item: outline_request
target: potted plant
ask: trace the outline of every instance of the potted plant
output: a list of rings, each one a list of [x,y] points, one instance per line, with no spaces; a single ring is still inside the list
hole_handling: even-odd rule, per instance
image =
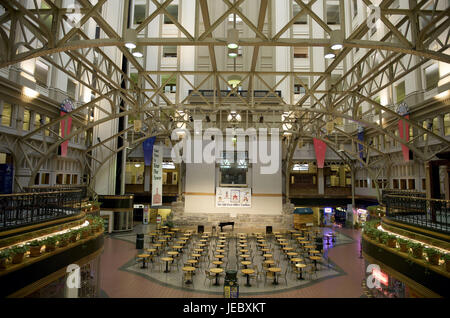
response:
[[[379,236],[379,242],[387,245],[387,242],[389,234],[386,232],[382,232]]]
[[[450,272],[450,253],[445,254],[441,255],[442,258],[445,262],[445,267],[448,272]]]
[[[80,234],[80,239],[85,239],[89,237],[90,233],[90,229],[88,227],[84,227],[79,230]]]
[[[12,259],[12,263],[14,264],[18,264],[22,262],[24,257],[24,254],[28,251],[28,247],[24,245],[25,246],[17,246],[11,249]]]
[[[56,249],[57,237],[55,236],[51,236],[44,240],[45,247],[45,251],[47,252],[51,252],[55,250]]]
[[[71,236],[70,233],[65,233],[57,236],[58,243],[59,247],[64,247],[68,245],[70,236]]]
[[[41,255],[41,250],[44,243],[42,240],[35,240],[29,243],[30,251],[30,256],[33,257],[37,257]]]
[[[408,251],[408,243],[409,241],[405,239],[402,238],[398,238],[397,240],[399,244],[400,248],[400,251],[403,252],[407,253]]]
[[[419,243],[411,242],[409,242],[408,245],[408,247],[412,249],[413,256],[416,258],[420,258],[420,260],[423,256],[423,245]]]
[[[69,240],[70,243],[75,243],[77,241],[78,233],[79,235],[79,230],[72,230],[68,233],[70,233]]]
[[[0,251],[0,269],[6,269],[6,264],[11,254],[9,249],[5,249],[5,250]]]
[[[434,248],[425,248],[424,250],[427,255],[428,259],[428,262],[432,265],[439,265],[440,256],[440,251]]]
[[[397,237],[396,236],[391,234],[387,234],[385,243],[388,247],[392,248],[396,248]]]

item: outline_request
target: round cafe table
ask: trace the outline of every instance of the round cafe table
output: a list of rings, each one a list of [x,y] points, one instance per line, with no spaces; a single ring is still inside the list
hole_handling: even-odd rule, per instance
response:
[[[244,260],[245,260],[251,256],[247,254],[241,254],[240,257]]]
[[[190,259],[186,261],[186,263],[194,265],[198,263],[198,260],[192,259]]]
[[[151,256],[148,254],[140,254],[138,255],[137,256],[137,257],[142,259],[143,260],[143,264],[141,268],[147,268],[146,263],[146,259]]]
[[[192,284],[192,271],[193,273],[196,269],[195,267],[187,266],[186,266],[182,268],[182,270],[190,274],[189,277],[189,279],[184,283],[188,284]]]
[[[274,282],[271,284],[276,285],[278,285],[277,278],[276,280],[277,276],[277,273],[281,272],[281,268],[273,267],[271,267],[268,269],[269,271],[274,273]]]
[[[151,255],[157,251],[157,249],[153,248],[148,248],[150,249],[146,249],[146,253],[147,252]]]
[[[310,250],[309,253],[312,254],[320,254],[320,251],[316,250]]]
[[[242,249],[239,251],[243,254],[247,253],[249,251],[246,249]]]
[[[289,260],[293,263],[299,263],[303,262],[303,259],[302,258],[294,257],[296,258],[292,258]]]
[[[151,237],[152,241],[150,242],[154,243],[154,240],[156,236],[157,238],[157,233],[148,233],[148,236]]]
[[[199,254],[201,254],[204,250],[200,248],[195,248],[194,251]]]
[[[216,258],[219,260],[225,257],[224,255],[215,255],[215,259]]]
[[[246,275],[247,279],[247,284],[246,282],[245,286],[250,287],[251,287],[250,280],[250,276],[252,273],[253,275],[255,271],[253,269],[249,269],[245,268],[247,269],[242,269],[241,272]]]
[[[274,261],[273,259],[267,259],[269,260],[265,260],[264,263],[270,266],[276,263]]]
[[[294,257],[292,256],[296,256],[299,254],[296,252],[289,252],[285,254],[290,258]]]
[[[168,263],[171,261],[173,261],[173,258],[169,257],[163,257],[165,258],[161,258],[161,260],[166,262],[166,268],[164,272],[165,273],[166,273],[170,272],[168,268]]]
[[[322,259],[320,258],[322,257],[316,256],[311,256],[309,257],[312,261],[313,260],[315,266],[315,270],[317,270],[317,261]]]
[[[306,267],[306,265],[302,263],[298,263],[294,265],[298,268],[299,268],[299,271],[300,269],[299,275],[297,279],[299,280],[303,280],[304,278],[302,276],[302,269]]]
[[[175,245],[171,247],[179,252],[181,252],[182,248],[184,247],[180,245]]]
[[[265,254],[263,255],[264,259],[265,260],[266,260],[270,258],[273,258],[273,255],[271,254]]]
[[[221,249],[225,247],[225,245],[224,244],[220,244],[215,247],[220,248],[221,248]]]
[[[225,250],[223,249],[217,249],[216,252],[220,254],[224,254],[225,252]]]
[[[200,254],[195,253],[190,256],[194,257],[197,261],[200,256],[201,258],[201,254]]]
[[[239,247],[244,248],[249,246],[246,244],[239,244]]]
[[[213,285],[218,286],[219,286],[218,278],[220,273],[222,273],[224,270],[221,268],[212,268],[211,267],[210,272],[215,274],[216,278],[215,284]]]
[[[220,268],[220,265],[224,264],[222,263],[224,262],[220,261],[216,260],[218,261],[214,261],[211,263],[217,266],[217,268]]]
[[[241,264],[245,266],[246,269],[248,267],[246,266],[253,264],[249,261],[241,261]]]
[[[283,247],[283,249],[282,247],[283,251],[290,251],[294,249],[291,247]]]
[[[179,254],[177,251],[170,251],[166,253],[171,256],[175,256]]]

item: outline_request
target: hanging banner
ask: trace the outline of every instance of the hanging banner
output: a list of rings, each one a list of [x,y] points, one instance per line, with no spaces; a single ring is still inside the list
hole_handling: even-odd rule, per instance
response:
[[[216,207],[220,208],[227,207],[236,207],[240,208],[251,207],[251,188],[230,188],[216,187]]]
[[[150,166],[152,161],[152,158],[154,143],[156,139],[156,136],[144,140],[143,145],[144,158],[145,166]]]
[[[68,99],[64,99],[60,106],[60,116],[62,117],[68,113],[72,111],[73,111],[74,107],[73,103],[71,99],[67,98]],[[64,138],[68,135],[70,134],[72,119],[73,118],[69,117],[65,119],[60,121],[61,129],[61,137]],[[62,157],[66,157],[67,155],[68,144],[69,140],[63,142],[60,146],[60,153]]]
[[[317,167],[319,168],[323,168],[324,166],[325,156],[327,147],[326,143],[321,140],[314,138],[313,139],[314,145],[317,163]]]
[[[360,126],[358,126],[358,133],[357,137],[359,141],[363,142],[364,140],[364,127]],[[362,160],[364,160],[364,156],[363,151],[364,148],[362,144],[358,144],[358,148],[359,156]]]
[[[154,145],[153,148],[153,154],[152,177],[152,206],[162,206],[162,193],[163,195],[162,186],[162,165],[163,147],[160,145]]]
[[[410,138],[409,129],[409,123],[401,119],[398,121],[399,135],[400,139],[404,140],[404,141],[408,142]],[[397,111],[397,113],[405,118],[409,120],[409,108],[407,104],[406,103],[402,103],[398,106]],[[407,162],[410,160],[409,152],[409,148],[406,146],[402,144],[401,146],[404,160]]]

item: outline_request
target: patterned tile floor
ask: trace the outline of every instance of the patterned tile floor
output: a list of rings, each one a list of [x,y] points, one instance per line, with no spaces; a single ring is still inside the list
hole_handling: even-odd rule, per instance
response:
[[[164,273],[154,269],[141,269],[139,264],[135,265],[135,257],[139,252],[135,247],[136,233],[148,233],[152,227],[137,225],[132,233],[108,236],[105,240],[105,247],[101,262],[101,287],[105,295],[109,297],[149,297],[153,298],[206,297],[212,297],[221,298],[223,291],[223,277],[220,281],[220,286],[214,286],[205,280],[204,270],[208,265],[201,269],[194,277],[194,286],[186,287],[181,287],[182,271],[172,269],[171,273]],[[296,297],[361,297],[362,293],[361,282],[364,277],[364,261],[359,258],[360,234],[358,230],[344,229],[338,229],[339,234],[335,245],[325,246],[324,256],[329,258],[329,267],[323,267],[313,279],[297,280],[295,274],[287,273],[287,282],[281,279],[276,287],[268,281],[266,285],[263,278],[260,279],[257,286],[253,280],[252,287],[245,287],[246,278],[239,275],[240,297],[281,297],[285,298]],[[228,269],[236,269],[235,249],[234,242],[230,242],[229,263]],[[284,260],[284,255],[278,255],[275,247],[275,258],[280,260],[281,269],[286,268],[288,262]],[[263,259],[257,254],[254,259],[254,263],[258,263]],[[247,232],[241,229],[235,229],[234,233]],[[327,228],[321,231],[327,232]]]

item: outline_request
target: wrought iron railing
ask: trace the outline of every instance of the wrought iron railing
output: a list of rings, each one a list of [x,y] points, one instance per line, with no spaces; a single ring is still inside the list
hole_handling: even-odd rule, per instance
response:
[[[0,231],[23,226],[71,216],[78,215],[81,211],[82,190],[76,188],[75,190],[46,192],[22,193],[0,195]]]
[[[38,186],[24,187],[24,191],[27,193],[44,192],[51,192],[79,190],[81,191],[81,197],[82,199],[87,197],[90,195],[88,190],[88,186],[86,185],[72,185],[69,184],[65,185],[43,186]]]
[[[386,195],[386,216],[401,222],[446,233],[450,233],[450,200],[429,199],[421,197],[390,195]]]
[[[386,204],[386,197],[389,195],[397,196],[412,197],[425,198],[426,194],[423,192],[407,190],[391,189],[383,189],[382,192],[382,202],[385,206]]]

